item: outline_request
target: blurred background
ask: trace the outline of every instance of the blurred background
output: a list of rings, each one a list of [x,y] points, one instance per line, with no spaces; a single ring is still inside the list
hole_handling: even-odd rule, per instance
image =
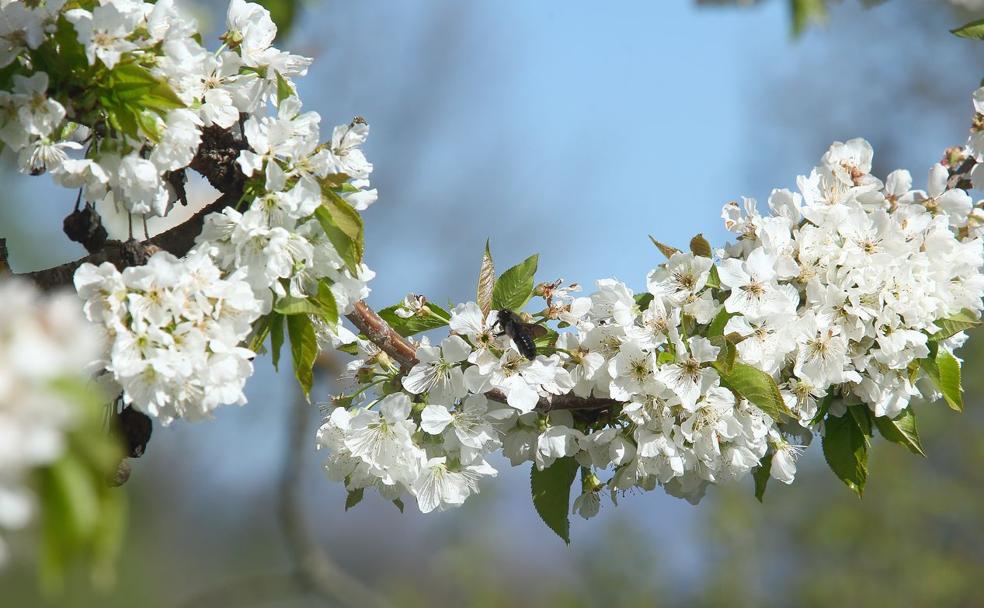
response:
[[[984,46],[947,33],[976,15],[938,0],[894,0],[869,9],[852,0],[826,7],[826,24],[795,27],[790,7],[814,2],[512,2],[437,0],[316,0],[297,7],[284,47],[317,59],[299,88],[308,108],[323,115],[323,132],[360,114],[373,126],[367,150],[381,199],[366,212],[368,263],[378,274],[369,303],[382,309],[412,290],[438,302],[471,300],[485,238],[501,270],[539,251],[541,281],[561,277],[587,285],[611,275],[643,289],[645,273],[662,259],[646,235],[678,246],[700,231],[718,245],[727,239],[719,217],[721,204],[745,194],[764,201],[773,187],[795,187],[795,175],[808,173],[832,141],[862,136],[875,147],[875,174],[908,167],[919,187],[946,147],[964,143],[972,114],[970,94],[980,81]],[[158,428],[125,489],[130,499],[130,522],[116,587],[98,591],[80,574],[60,597],[40,598],[29,554],[0,574],[0,606],[192,607],[197,606],[319,606],[336,604],[296,583],[296,563],[304,555],[320,564],[335,592],[362,606],[366,590],[395,606],[821,606],[834,605],[972,606],[984,604],[984,377],[984,338],[978,336],[965,351],[966,412],[959,416],[941,404],[917,404],[926,460],[876,438],[865,497],[861,502],[828,471],[816,444],[805,454],[794,486],[772,483],[761,506],[747,485],[712,489],[698,507],[657,492],[628,496],[590,522],[575,519],[569,548],[540,522],[529,499],[528,468],[495,462],[501,476],[459,510],[422,516],[410,505],[404,514],[374,495],[346,513],[344,488],[323,478],[313,443],[319,408],[297,404],[296,384],[287,370],[277,376],[261,357],[244,408],[223,408],[213,421]],[[49,266],[84,254],[60,233],[61,219],[74,203],[74,194],[8,170],[0,203],[0,235],[8,238],[16,272]],[[222,28],[224,4],[188,3],[214,40]],[[333,390],[326,372],[315,395],[323,402]]]

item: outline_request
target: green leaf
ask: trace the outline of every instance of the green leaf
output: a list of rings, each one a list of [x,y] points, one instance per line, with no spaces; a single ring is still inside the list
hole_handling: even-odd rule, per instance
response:
[[[285,322],[283,314],[275,313],[271,315],[270,325],[271,351],[272,364],[279,373],[279,364],[281,351],[284,340],[284,326]]]
[[[768,374],[750,365],[735,361],[731,370],[725,370],[719,362],[712,364],[721,376],[722,385],[730,389],[739,396],[744,398],[777,421],[781,421],[783,416],[795,417],[786,405],[773,378]]]
[[[647,292],[645,293],[636,294],[634,297],[637,307],[641,310],[647,309],[654,298],[653,294]]]
[[[355,275],[358,264],[362,261],[364,252],[364,230],[361,216],[337,193],[328,186],[322,185],[322,204],[315,212],[316,217],[334,247],[345,262],[348,269]]]
[[[274,311],[286,316],[301,315],[308,315],[310,314],[317,315],[321,314],[321,309],[318,304],[306,298],[287,296],[278,301],[274,307]]]
[[[850,413],[840,417],[828,416],[825,422],[822,446],[825,459],[833,472],[852,490],[862,497],[867,477],[868,438],[859,425],[855,416]],[[866,404],[848,407],[849,411],[854,408],[867,408]]]
[[[326,282],[322,282],[318,288],[318,295],[310,298],[287,296],[279,300],[274,307],[274,311],[285,316],[304,315],[314,315],[320,317],[330,324],[337,324],[339,318],[336,302],[330,288]]]
[[[492,299],[492,308],[499,310],[504,309],[520,310],[529,300],[533,296],[534,278],[538,264],[538,255],[534,254],[521,263],[506,270],[494,284]]]
[[[68,568],[77,558],[82,557],[97,583],[111,583],[125,525],[125,493],[108,486],[106,479],[114,472],[122,457],[122,450],[115,435],[106,433],[103,420],[108,396],[88,383],[61,380],[54,383],[52,388],[77,405],[75,424],[67,438],[65,451],[60,459],[35,471],[40,509],[41,544],[39,557],[42,584],[46,591],[54,591],[61,586]]]
[[[712,264],[709,270],[708,278],[706,282],[706,286],[719,289],[721,286],[719,274],[716,265]]]
[[[401,514],[404,513],[405,506],[403,501],[399,498],[395,498],[392,502],[399,510]]]
[[[42,486],[42,495],[53,494],[55,504],[62,503],[66,519],[65,529],[71,539],[82,541],[90,535],[98,523],[99,511],[99,499],[95,489],[90,482],[88,470],[79,458],[66,457],[59,460],[47,469]]]
[[[734,366],[737,356],[737,350],[734,344],[725,337],[720,335],[710,337],[711,343],[720,349],[718,356],[715,362],[715,368],[726,374],[732,374],[734,370]]]
[[[407,318],[400,318],[395,311],[401,306],[398,304],[385,308],[378,313],[396,332],[405,337],[411,336],[421,332],[439,328],[447,325],[451,315],[445,310],[429,301],[426,305],[434,314],[420,314]]]
[[[832,388],[824,397],[819,404],[817,411],[814,417],[810,422],[810,425],[815,425],[820,423],[827,414],[835,398],[835,394]]]
[[[361,502],[364,496],[364,488],[359,488],[354,490],[350,490],[347,494],[345,505],[345,511],[347,511],[355,506]]]
[[[554,531],[566,544],[570,544],[569,520],[570,500],[570,488],[574,481],[579,465],[573,457],[564,457],[556,460],[552,465],[541,471],[533,464],[531,471],[531,489],[534,506],[537,512],[550,529]]]
[[[944,350],[931,348],[931,357],[920,360],[920,365],[937,389],[942,393],[945,400],[952,410],[962,411],[963,407],[961,391],[960,364],[953,355]]]
[[[253,352],[258,353],[262,350],[262,346],[271,330],[273,318],[273,314],[261,317],[254,323],[253,330],[246,342],[246,347]]]
[[[487,316],[492,308],[493,291],[495,283],[495,272],[494,265],[491,253],[489,240],[487,239],[480,270],[477,287],[477,303],[483,314]]]
[[[313,367],[318,354],[318,348],[316,335],[310,319],[307,315],[293,315],[286,317],[288,334],[291,342],[291,350],[296,376],[306,398],[310,398],[310,393],[313,383]]]
[[[718,313],[712,320],[707,329],[706,335],[709,339],[714,336],[720,336],[724,334],[724,329],[729,319],[735,315],[734,313],[730,313],[722,306]]]
[[[909,406],[893,419],[884,416],[874,418],[875,426],[884,438],[906,448],[914,454],[925,456],[918,434],[915,415],[914,411]]]
[[[270,16],[277,28],[277,41],[281,42],[287,37],[293,26],[300,0],[263,0],[259,3],[270,11]]]
[[[952,30],[951,33],[957,36],[971,39],[984,40],[984,19],[979,19]]]
[[[966,309],[952,317],[938,320],[934,323],[941,329],[930,336],[930,340],[938,342],[951,337],[959,332],[975,328],[981,324],[981,320],[977,318],[972,311]]]
[[[108,104],[104,104],[107,114],[107,120],[112,128],[120,132],[135,138],[139,137],[139,125],[137,121],[136,113],[132,110],[130,106],[118,103],[111,102]]]
[[[660,251],[668,259],[674,255],[675,253],[679,253],[679,249],[673,247],[662,243],[654,238],[651,234],[649,237],[651,241]]]
[[[709,258],[713,256],[711,245],[701,233],[699,233],[693,237],[690,242],[690,248],[692,253],[696,256]]]
[[[92,541],[92,571],[96,582],[107,588],[113,585],[115,581],[115,566],[123,547],[126,532],[127,506],[125,495],[116,488],[101,488],[101,499],[100,517]],[[95,479],[96,484],[103,479]]]
[[[339,314],[337,302],[331,289],[331,285],[327,279],[322,279],[318,285],[318,293],[313,299],[321,311],[320,316],[327,322],[332,325],[337,325],[339,318]]]
[[[140,110],[134,114],[141,130],[153,143],[159,143],[162,136],[160,129],[159,120],[158,116],[154,112],[147,110]]]
[[[873,433],[872,430],[872,417],[870,409],[865,405],[853,405],[847,407],[847,411],[853,418],[858,427],[866,437],[871,437]]]
[[[295,95],[295,93],[289,82],[284,78],[280,71],[276,72],[277,86],[277,103],[278,107],[283,100]]]
[[[944,350],[940,350],[936,357],[936,364],[939,371],[939,388],[949,406],[956,411],[962,411],[963,407],[961,383],[961,373],[960,362],[951,354]]]
[[[793,36],[798,38],[810,23],[821,23],[825,21],[826,15],[826,5],[824,0],[790,0],[791,9],[792,29]]]
[[[755,488],[755,497],[760,503],[763,502],[764,495],[770,476],[773,453],[771,449],[761,460],[758,466],[754,468],[752,472]]]

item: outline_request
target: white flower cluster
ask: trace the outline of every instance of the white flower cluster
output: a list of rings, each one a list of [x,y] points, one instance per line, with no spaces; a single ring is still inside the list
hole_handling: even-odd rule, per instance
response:
[[[313,214],[322,206],[322,185],[325,179],[341,175],[351,179],[352,190],[338,196],[355,210],[363,210],[375,200],[375,190],[365,190],[372,167],[359,148],[366,138],[369,127],[359,118],[347,126],[335,127],[331,147],[318,145],[320,116],[314,112],[300,112],[299,98],[292,96],[280,101],[276,117],[248,118],[243,129],[251,149],[242,151],[238,161],[247,176],[263,176],[263,189],[243,214],[231,207],[209,216],[197,241],[209,244],[218,263],[227,270],[246,269],[245,277],[264,304],[262,312],[269,313],[274,299],[289,296],[300,297],[317,294],[319,282],[327,280],[340,312],[350,312],[353,303],[369,295],[367,284],[375,274],[364,264],[356,264],[353,273]]]
[[[360,149],[369,132],[363,119],[335,128],[330,143],[320,144],[318,113],[302,112],[292,79],[305,74],[311,60],[272,47],[277,30],[267,10],[256,4],[231,0],[221,50],[211,54],[198,41],[196,23],[178,13],[171,0],[152,3],[133,0],[18,2],[0,1],[0,68],[11,67],[10,75],[0,77],[0,142],[18,154],[22,171],[34,174],[49,172],[63,187],[80,189],[79,203],[109,202],[139,216],[166,216],[179,196],[169,173],[187,168],[200,148],[206,127],[225,129],[248,144],[237,160],[247,179],[243,201],[207,218],[194,250],[182,259],[158,252],[147,265],[119,271],[110,264],[82,266],[74,279],[90,320],[102,326],[111,342],[103,364],[122,388],[126,402],[167,424],[176,417],[199,419],[221,404],[243,403],[242,386],[252,372],[252,352],[241,347],[259,317],[270,313],[279,299],[318,296],[327,288],[339,314],[348,312],[356,301],[368,295],[367,283],[374,274],[349,251],[342,255],[326,230],[333,229],[361,248],[361,235],[352,235],[353,215],[377,200],[368,180],[373,168]],[[350,332],[320,320],[316,323],[323,343],[334,345],[354,339]],[[340,217],[316,217],[326,197]],[[76,81],[80,74],[93,81]]]
[[[723,213],[727,227],[742,236],[737,244],[724,250],[720,270],[721,283],[731,289],[726,310],[742,315],[730,319],[726,329],[751,338],[737,345],[741,358],[779,376],[790,396],[790,404],[804,422],[816,415],[816,399],[838,384],[868,405],[876,416],[896,417],[919,392],[910,375],[910,364],[929,355],[928,337],[939,329],[934,322],[970,310],[979,314],[984,286],[981,226],[969,195],[961,189],[947,189],[949,171],[939,163],[930,168],[927,190],[913,190],[911,174],[903,170],[892,172],[884,183],[869,174],[873,151],[864,139],[834,144],[810,176],[798,178],[799,193],[776,189],[769,198],[770,216],[760,216],[753,200],[727,206]],[[952,340],[963,343],[963,333]]]
[[[85,264],[75,273],[75,285],[80,297],[85,300],[84,311],[89,320],[106,330],[110,347],[103,360],[105,368],[122,388],[125,402],[167,424],[176,418],[193,420],[201,418],[220,405],[246,402],[242,389],[252,372],[253,352],[238,345],[250,334],[253,322],[260,316],[260,304],[241,271],[224,277],[205,248],[198,248],[181,260],[166,252],[155,253],[146,265],[127,268],[121,273],[109,262],[99,265]]]
[[[83,371],[89,363],[97,358],[102,346],[97,332],[85,322],[77,299],[70,292],[43,297],[30,284],[14,279],[2,279],[0,283],[0,300],[3,304],[3,313],[0,317],[0,529],[20,529],[32,519],[34,500],[27,476],[33,469],[53,462],[61,456],[65,447],[65,435],[77,419],[77,406],[66,393],[57,389],[56,383],[67,380],[86,381]],[[6,559],[6,547],[0,538],[0,564]]]
[[[450,313],[450,336],[434,347],[423,341],[417,351],[418,362],[406,375],[370,346],[350,370],[362,387],[354,396],[341,398],[319,433],[319,445],[330,453],[325,468],[352,491],[374,486],[389,500],[412,494],[423,511],[457,505],[478,490],[478,479],[496,474],[487,457],[498,449],[515,465],[530,460],[542,471],[560,458],[573,457],[581,467],[582,492],[574,507],[585,518],[597,513],[603,489],[613,496],[635,488],[650,490],[658,487],[696,503],[710,483],[741,478],[765,461],[773,478],[788,484],[794,480],[796,458],[815,431],[824,429],[817,404],[827,396],[841,403],[830,408],[830,415],[844,415],[844,404],[865,403],[874,416],[896,417],[916,395],[935,396],[933,387],[919,387],[919,360],[930,356],[930,336],[941,329],[934,322],[961,314],[979,317],[982,306],[984,253],[976,209],[967,193],[948,184],[949,171],[939,164],[931,168],[927,190],[913,190],[909,172],[895,171],[883,182],[870,174],[872,149],[864,139],[834,144],[810,175],[798,178],[799,192],[775,189],[769,199],[770,215],[759,214],[754,200],[727,204],[722,213],[727,227],[739,240],[711,255],[671,251],[667,262],[648,273],[646,294],[638,295],[618,280],[602,279],[589,297],[576,297],[549,283],[546,308],[536,318],[573,328],[549,339],[534,358],[528,360],[498,322],[498,311],[484,314],[476,303],[460,304]],[[781,423],[725,385],[731,365],[721,363],[725,348],[733,348],[738,362],[771,377],[788,412]],[[615,400],[603,411],[550,409],[559,395]],[[426,313],[426,302],[411,297],[396,313],[402,318]],[[355,398],[377,387],[383,399],[351,406]],[[950,352],[966,339],[959,333],[935,345]]]

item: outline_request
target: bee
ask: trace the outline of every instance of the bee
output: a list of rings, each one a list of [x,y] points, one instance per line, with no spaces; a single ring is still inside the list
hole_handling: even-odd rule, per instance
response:
[[[501,330],[497,335],[506,335],[511,338],[518,351],[526,358],[530,360],[534,359],[537,353],[534,339],[546,334],[546,328],[537,324],[524,322],[520,316],[508,309],[500,309],[498,313],[497,324]]]

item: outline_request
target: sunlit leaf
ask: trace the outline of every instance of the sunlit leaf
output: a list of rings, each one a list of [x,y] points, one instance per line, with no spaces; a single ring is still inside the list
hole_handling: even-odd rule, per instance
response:
[[[566,544],[570,544],[570,524],[569,520],[570,500],[570,490],[579,467],[577,461],[571,457],[559,458],[550,466],[541,471],[534,464],[531,470],[531,487],[532,497],[535,509],[542,519]]]
[[[925,456],[918,434],[914,410],[910,407],[905,409],[894,419],[883,416],[874,418],[875,425],[883,437],[906,448],[917,455]]]
[[[828,416],[825,421],[822,446],[825,459],[833,472],[852,490],[862,497],[867,477],[867,466],[869,441],[863,430],[858,424],[855,416],[849,412],[840,417]],[[847,408],[867,408],[866,404]]]
[[[538,264],[538,255],[534,254],[521,263],[506,270],[496,281],[493,289],[492,308],[499,310],[504,309],[520,310],[533,295],[534,279]]]

